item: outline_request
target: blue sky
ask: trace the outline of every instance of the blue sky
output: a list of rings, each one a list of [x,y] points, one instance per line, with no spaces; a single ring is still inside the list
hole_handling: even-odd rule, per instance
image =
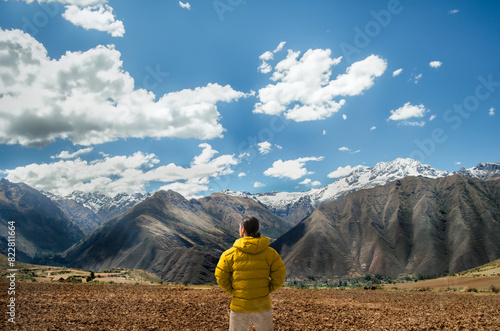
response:
[[[110,195],[127,192],[173,189],[187,196],[201,196],[226,189],[256,192],[305,190],[330,183],[335,179],[331,173],[340,168],[410,157],[441,170],[456,170],[483,162],[499,162],[500,55],[500,3],[496,1],[256,1],[225,0],[205,1],[118,1],[96,0],[0,1],[0,176],[64,196],[74,190],[103,191]]]

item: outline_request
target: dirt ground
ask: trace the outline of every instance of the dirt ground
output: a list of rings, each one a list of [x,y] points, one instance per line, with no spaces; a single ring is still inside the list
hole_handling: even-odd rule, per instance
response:
[[[441,289],[445,289],[447,288],[461,290],[467,289],[488,290],[492,285],[495,287],[500,289],[500,277],[479,277],[475,278],[469,277],[444,277],[440,278],[413,282],[403,283],[392,285],[384,285],[385,288],[390,289],[393,287],[397,287],[399,289],[408,289],[415,290],[420,288]]]
[[[0,283],[1,313],[0,329],[5,330],[196,330],[227,330],[230,297],[217,287],[205,289],[167,286],[65,284],[51,283],[16,283],[16,325],[7,322],[6,303],[8,299],[8,283]],[[434,330],[438,329],[453,330],[500,330],[500,294],[445,293],[408,291],[318,290],[286,289],[277,290],[272,296],[275,330]]]

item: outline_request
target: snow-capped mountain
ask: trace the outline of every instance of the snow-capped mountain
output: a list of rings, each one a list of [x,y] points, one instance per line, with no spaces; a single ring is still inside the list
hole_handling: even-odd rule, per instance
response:
[[[100,192],[88,192],[76,191],[65,197],[61,197],[49,194],[45,194],[55,201],[70,200],[77,202],[80,205],[91,210],[94,213],[103,221],[110,219],[124,212],[135,205],[141,202],[152,195],[151,193],[144,194],[140,193],[129,194],[123,193],[119,194],[114,197],[110,197]]]
[[[483,179],[500,176],[500,163],[480,163],[475,167],[467,169],[463,168],[456,172],[441,171],[421,163],[417,160],[399,158],[389,162],[381,162],[371,167],[360,165],[353,167],[341,167],[329,174],[328,177],[336,180],[326,186],[298,192],[274,192],[253,194],[249,192],[244,192],[225,190],[221,192],[229,195],[254,199],[276,215],[297,223],[310,214],[317,206],[343,197],[350,192],[384,185],[389,182],[409,176],[420,176],[428,178],[436,178],[453,175],[457,173],[465,176]],[[98,216],[101,221],[105,221],[122,213],[151,196],[151,193],[143,194],[139,193],[129,194],[124,193],[111,197],[99,192],[86,193],[79,191],[75,191],[70,195],[63,198],[46,193],[53,201],[69,200],[77,202],[79,205],[89,209]]]
[[[480,163],[475,167],[467,169],[463,167],[456,173],[470,177],[477,178],[485,180],[489,178],[498,177],[500,176],[500,163]]]
[[[338,178],[327,186],[311,189],[305,192],[277,192],[254,194],[247,192],[238,192],[226,190],[222,193],[236,196],[240,196],[256,200],[278,216],[297,222],[308,216],[317,206],[341,198],[350,192],[384,185],[389,182],[409,176],[420,176],[433,179],[452,175],[458,172],[451,172],[438,170],[412,159],[399,158],[389,162],[381,162],[371,167],[360,165],[352,167],[339,168],[328,175],[329,178]],[[500,176],[500,163],[480,163],[476,167],[468,169],[461,169],[458,173],[471,177],[484,179],[495,175]]]

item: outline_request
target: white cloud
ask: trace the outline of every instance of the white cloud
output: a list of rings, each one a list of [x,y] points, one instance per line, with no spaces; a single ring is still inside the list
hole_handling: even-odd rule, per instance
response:
[[[381,76],[386,69],[387,65],[386,61],[377,56],[372,55],[361,61],[354,63],[347,69],[346,73],[338,75],[334,80],[330,80],[332,73],[331,68],[340,63],[342,57],[331,58],[331,50],[310,49],[299,59],[300,52],[288,51],[288,55],[274,67],[274,71],[270,79],[276,83],[260,89],[258,93],[259,102],[254,105],[254,113],[261,113],[271,115],[278,115],[284,112],[286,118],[299,122],[304,121],[321,120],[329,117],[340,110],[345,103],[345,99],[335,100],[333,99],[340,96],[352,96],[362,94],[364,90],[369,89],[374,83],[375,78]],[[272,57],[264,52],[260,59],[268,59]],[[266,66],[266,70],[272,69]]]
[[[259,58],[262,62],[258,69],[261,73],[266,74],[272,71],[272,66],[267,62],[274,59],[274,54],[282,50],[284,46],[287,43],[283,40],[277,47],[274,51],[267,51],[260,55]]]
[[[397,76],[401,74],[403,70],[402,68],[395,70],[392,75],[393,75],[393,77]]]
[[[349,165],[345,167],[338,167],[337,170],[336,170],[332,172],[327,175],[328,178],[341,178],[349,175],[357,170],[365,167],[366,166],[357,165],[359,166],[352,167]]]
[[[78,158],[74,160],[61,160],[48,164],[32,164],[5,171],[8,180],[15,182],[23,182],[37,189],[64,196],[69,194],[75,190],[86,192],[100,191],[111,196],[121,193],[144,192],[147,185],[152,182],[167,184],[160,189],[172,189],[187,197],[193,196],[200,192],[207,190],[211,179],[216,179],[221,176],[233,173],[231,166],[238,164],[238,160],[232,155],[223,155],[216,157],[217,152],[208,144],[199,144],[203,149],[200,155],[196,156],[188,167],[178,166],[172,163],[158,167],[160,161],[155,154],[145,154],[139,151],[130,156],[108,156],[88,162]]]
[[[257,182],[254,183],[254,188],[258,188],[265,187],[266,185],[262,183],[257,181]]]
[[[489,110],[489,114],[490,116],[494,116],[495,114],[495,108],[491,107]]]
[[[317,181],[312,181],[312,180],[308,178],[298,184],[305,185],[307,185],[312,187],[316,186],[320,186],[321,184],[321,182]]]
[[[116,20],[111,7],[107,5],[102,5],[82,7],[74,5],[68,5],[65,12],[61,15],[76,26],[80,26],[87,30],[91,29],[106,32],[115,37],[124,37],[125,29],[122,21]]]
[[[310,183],[311,183],[311,179],[307,178],[306,179],[299,183],[299,184],[306,185]]]
[[[442,66],[442,62],[440,61],[431,61],[429,64],[430,67],[434,68],[438,68]]]
[[[376,126],[372,126],[370,129],[370,131],[372,131],[376,130]]]
[[[461,163],[462,162],[458,161],[454,163],[457,165],[461,165]]]
[[[179,0],[179,4],[181,8],[189,10],[191,9],[191,6],[189,2],[184,3],[180,1]]]
[[[431,115],[429,119],[429,121],[433,121],[436,117],[436,115]]]
[[[344,146],[345,147],[341,147],[337,149],[340,151],[347,151],[345,152],[351,151],[349,148]]]
[[[271,151],[272,145],[272,144],[267,141],[265,141],[257,144],[259,147],[259,152],[262,154],[267,154]]]
[[[417,105],[411,105],[409,101],[401,107],[395,110],[391,110],[391,115],[388,120],[398,121],[405,120],[412,118],[423,118],[428,111],[423,104]]]
[[[50,157],[53,159],[59,158],[60,159],[72,159],[80,155],[90,153],[93,149],[93,147],[91,147],[87,148],[81,149],[75,152],[71,153],[67,151],[63,151],[57,155]]]
[[[165,137],[207,139],[222,137],[224,129],[219,122],[220,115],[217,108],[218,102],[231,102],[248,95],[234,90],[229,85],[223,86],[210,83],[206,86],[169,93],[158,98],[150,91],[134,88],[135,82],[128,72],[123,70],[120,52],[112,46],[98,46],[85,52],[68,52],[59,59],[50,59],[44,46],[29,35],[19,30],[0,30],[0,54],[5,64],[0,69],[0,90],[3,96],[0,100],[0,143],[19,144],[26,146],[41,146],[46,145],[58,139],[68,139],[77,145],[88,145],[105,143],[123,138]]]
[[[460,11],[457,9],[452,9],[454,10],[449,10],[448,14],[452,15],[457,13]]]
[[[113,8],[106,4],[109,2],[106,0],[37,0],[38,3],[58,3],[66,6],[66,10],[61,16],[75,25],[80,26],[86,29],[94,29],[106,32],[115,37],[122,37],[125,32],[123,22],[116,19],[113,13]],[[29,4],[34,2],[36,0],[22,0]]]
[[[414,78],[414,83],[417,84],[418,84],[421,78],[422,78],[422,74],[418,74],[420,75],[416,75]]]
[[[323,130],[322,135],[326,135],[326,130]]]
[[[309,172],[305,167],[306,162],[313,161],[322,161],[325,157],[306,157],[293,160],[282,161],[281,159],[274,162],[272,167],[268,169],[264,172],[264,175],[273,177],[282,178],[288,178],[294,180],[301,178],[309,174],[313,174],[313,172]]]
[[[281,51],[286,43],[285,41],[282,41],[273,52],[273,53],[277,53],[277,52]]]
[[[240,178],[247,176],[246,173],[242,172],[241,171],[238,175],[239,179]]]
[[[345,121],[347,118],[348,117],[344,114],[343,113],[342,117]]]

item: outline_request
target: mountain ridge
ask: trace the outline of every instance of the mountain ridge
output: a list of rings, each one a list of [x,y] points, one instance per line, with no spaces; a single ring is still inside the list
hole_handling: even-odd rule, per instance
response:
[[[238,224],[246,213],[259,216],[261,223],[261,233],[276,237],[290,229],[291,225],[277,217],[259,204],[252,200],[216,194],[198,200],[194,199],[188,200],[178,193],[170,190],[160,191],[116,217],[105,222],[89,236],[68,249],[63,255],[69,266],[87,269],[98,270],[120,267],[126,268],[143,269],[154,273],[166,281],[198,284],[215,282],[214,271],[220,254],[231,246],[238,236]]]
[[[463,168],[456,172],[441,171],[423,164],[416,160],[399,158],[388,162],[380,162],[371,167],[360,165],[353,167],[339,168],[330,174],[329,178],[338,178],[334,182],[319,188],[314,188],[304,192],[275,192],[254,194],[247,192],[241,192],[226,190],[222,193],[236,196],[240,196],[256,200],[280,217],[291,220],[297,223],[309,215],[319,205],[342,198],[348,193],[358,190],[380,186],[392,181],[410,176],[420,176],[428,178],[438,178],[460,173],[469,177],[485,179],[495,176],[500,176],[500,163],[479,163],[476,167],[468,169]]]
[[[272,245],[282,256],[291,277],[362,277],[366,274],[377,274],[394,277],[404,274],[434,276],[466,270],[499,258],[500,252],[500,180],[486,181],[457,174],[452,176],[434,179],[419,177],[408,177],[380,186],[351,193],[342,199],[321,205],[307,218],[277,240]]]

